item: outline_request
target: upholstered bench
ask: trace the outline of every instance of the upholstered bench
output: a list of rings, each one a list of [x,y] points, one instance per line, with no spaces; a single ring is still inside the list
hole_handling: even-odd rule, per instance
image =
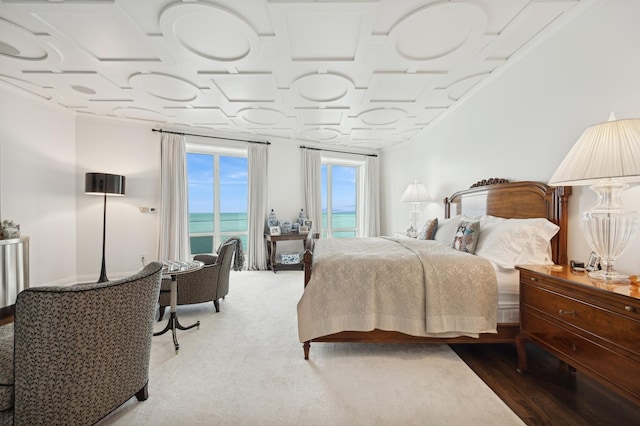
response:
[[[7,325],[0,327],[0,412],[12,409],[14,404],[14,328],[12,323]]]

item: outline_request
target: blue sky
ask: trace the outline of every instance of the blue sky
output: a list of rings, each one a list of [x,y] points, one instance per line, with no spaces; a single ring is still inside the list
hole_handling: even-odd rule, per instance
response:
[[[356,176],[357,168],[355,167],[332,165],[332,211],[355,211],[356,201]],[[327,203],[326,192],[327,166],[323,165],[321,169],[321,178],[323,183],[322,196],[323,211],[326,211]]]
[[[248,185],[248,159],[241,157],[220,156],[220,182],[221,202],[220,209],[221,213],[227,213],[246,212],[248,208],[247,189]],[[189,193],[189,212],[194,213],[209,213],[213,211],[214,195],[213,181],[214,177],[214,155],[187,153],[187,166]],[[332,170],[333,188],[332,201],[333,211],[355,211],[356,199],[356,177],[357,167],[339,166],[333,165]],[[321,176],[323,183],[323,210],[326,210],[326,190],[327,166],[322,165]]]
[[[221,202],[220,209],[221,213],[247,212],[248,207],[247,189],[248,183],[248,158],[238,157],[220,156],[220,182]],[[189,211],[193,213],[208,213],[213,211],[213,204],[214,190],[213,186],[214,172],[214,157],[210,155],[189,153],[187,157],[187,169],[189,185]]]

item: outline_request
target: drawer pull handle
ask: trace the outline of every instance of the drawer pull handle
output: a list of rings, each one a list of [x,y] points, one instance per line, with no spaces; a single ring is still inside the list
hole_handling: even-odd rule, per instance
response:
[[[625,310],[630,312],[634,312],[637,310],[632,306],[627,305],[626,307],[625,305]]]
[[[573,349],[571,350],[575,352],[577,349],[576,345],[574,344],[572,344],[571,348]]]
[[[576,312],[575,310],[571,311],[567,311],[562,309],[559,310],[559,315],[565,315],[576,316]]]
[[[530,277],[530,280],[535,282],[535,281],[539,280],[535,277]]]

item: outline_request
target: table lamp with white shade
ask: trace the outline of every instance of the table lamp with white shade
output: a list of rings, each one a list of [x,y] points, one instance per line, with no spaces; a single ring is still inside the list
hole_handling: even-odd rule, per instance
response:
[[[407,231],[407,235],[410,236],[415,237],[418,232],[416,226],[417,218],[419,214],[418,206],[420,202],[426,202],[430,201],[429,195],[423,184],[416,181],[408,185],[401,198],[401,202],[411,202],[413,206],[410,215],[411,227]]]
[[[581,215],[582,230],[590,247],[600,258],[601,270],[588,272],[591,278],[608,282],[626,282],[629,276],[618,272],[614,268],[614,262],[634,239],[638,226],[638,215],[636,211],[625,209],[621,200],[621,193],[631,182],[640,182],[640,119],[628,119],[618,120],[611,114],[609,121],[587,128],[567,155],[551,178],[549,184],[556,186],[588,185],[597,194],[597,202],[592,208]]]

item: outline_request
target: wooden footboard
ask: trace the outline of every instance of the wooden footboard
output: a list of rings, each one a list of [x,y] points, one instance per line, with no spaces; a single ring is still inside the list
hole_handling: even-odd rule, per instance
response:
[[[428,343],[432,344],[475,343],[514,343],[519,332],[520,327],[519,323],[505,323],[497,325],[497,333],[486,333],[480,334],[478,338],[462,336],[453,338],[440,338],[415,336],[393,331],[387,331],[376,329],[367,332],[347,331],[342,332],[320,337],[303,343],[304,359],[309,360],[310,342],[330,342],[375,343]]]

